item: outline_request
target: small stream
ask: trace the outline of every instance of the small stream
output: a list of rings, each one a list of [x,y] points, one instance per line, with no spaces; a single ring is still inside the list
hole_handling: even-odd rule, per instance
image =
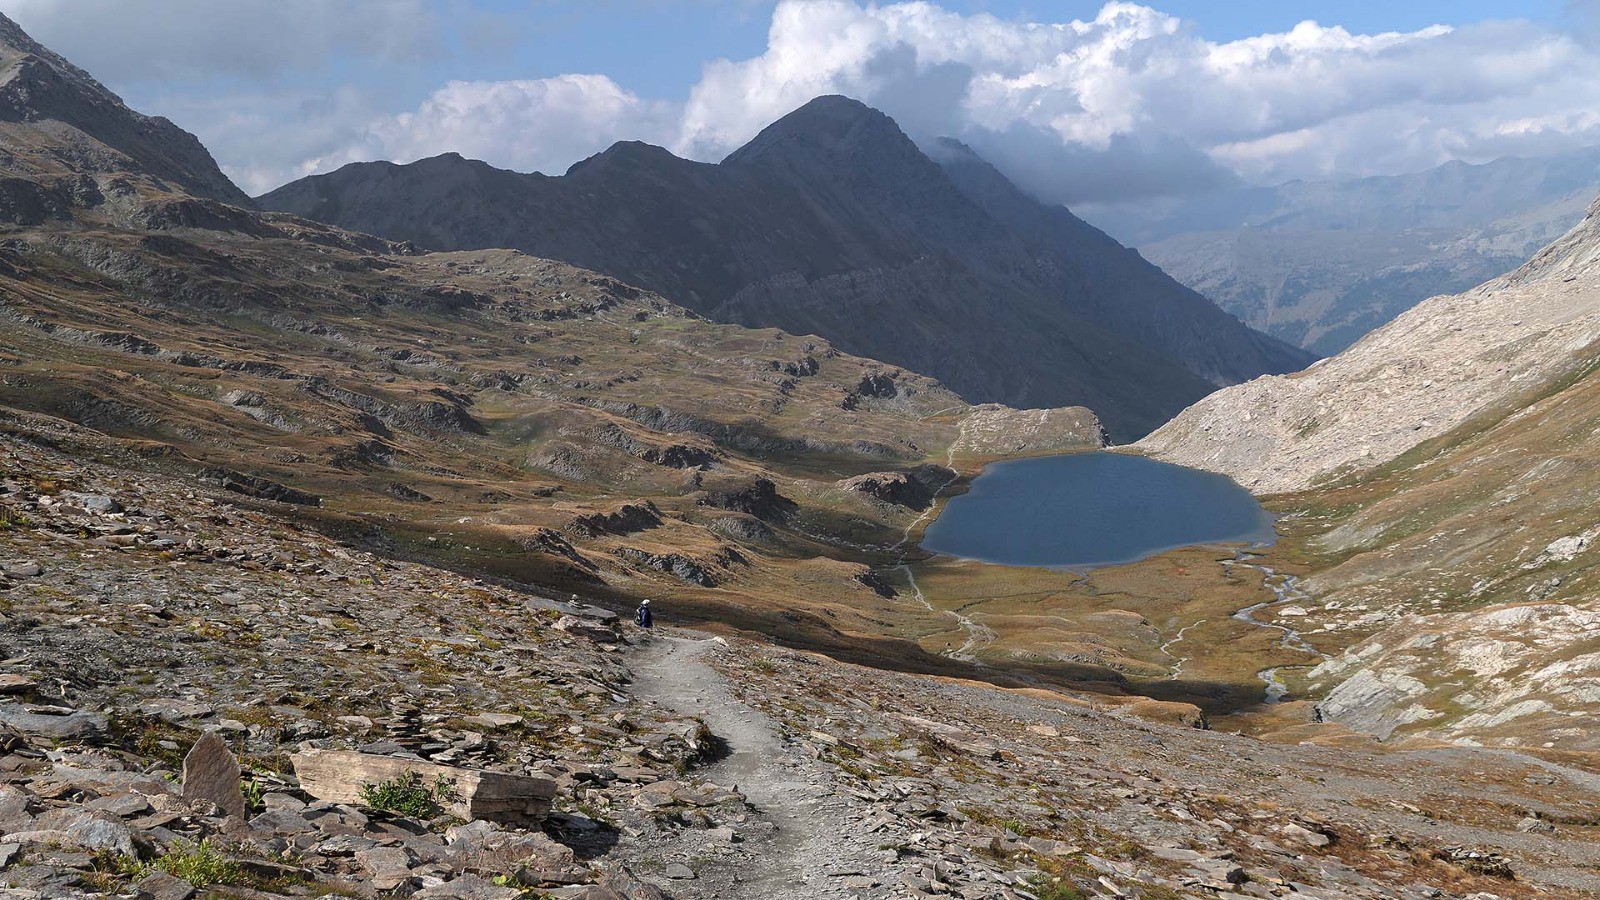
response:
[[[1282,633],[1275,646],[1310,654],[1324,660],[1329,657],[1310,645],[1297,630],[1287,625],[1257,620],[1253,615],[1256,611],[1283,604],[1296,603],[1306,604],[1312,601],[1310,596],[1299,587],[1299,580],[1296,576],[1278,572],[1269,567],[1246,562],[1259,556],[1242,550],[1235,559],[1221,562],[1225,573],[1230,575],[1234,566],[1253,569],[1264,573],[1266,586],[1274,592],[1274,599],[1248,606],[1233,613],[1232,618],[1256,627],[1278,630]],[[1286,668],[1310,668],[1313,664],[1273,667],[1261,670],[1258,675],[1265,685],[1265,702],[1272,705],[1279,702],[1288,694],[1288,687],[1279,676],[1280,670]]]

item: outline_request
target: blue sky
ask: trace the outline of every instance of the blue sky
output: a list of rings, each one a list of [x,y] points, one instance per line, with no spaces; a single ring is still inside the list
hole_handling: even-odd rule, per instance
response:
[[[890,113],[912,137],[960,136],[1038,194],[1072,203],[1163,195],[1242,180],[1256,183],[1414,171],[1456,158],[1478,163],[1505,154],[1539,154],[1600,142],[1600,43],[1588,30],[1600,0],[1347,0],[1343,2],[1148,0],[1142,6],[1085,1],[941,0],[873,5],[860,0],[0,0],[0,11],[104,81],[140,110],[167,116],[200,136],[232,177],[252,193],[351,161],[383,157],[403,161],[453,150],[509,168],[554,173],[620,139],[643,139],[712,162],[816,93],[849,93]]]

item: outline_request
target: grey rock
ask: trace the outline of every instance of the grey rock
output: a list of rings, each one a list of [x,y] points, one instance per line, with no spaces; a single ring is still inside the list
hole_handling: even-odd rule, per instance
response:
[[[65,500],[73,505],[92,513],[101,514],[119,513],[123,511],[122,505],[111,496],[68,491],[61,494]]]
[[[0,726],[7,726],[27,735],[58,741],[78,741],[91,742],[103,739],[107,732],[108,722],[104,715],[83,711],[70,711],[62,713],[38,711],[18,703],[0,703]]]
[[[192,883],[163,872],[155,872],[138,881],[138,887],[142,895],[148,896],[152,900],[189,900],[196,895],[197,889]]]
[[[237,760],[225,741],[215,733],[206,733],[197,740],[185,758],[183,768],[183,798],[188,801],[209,800],[222,809],[225,814],[243,820],[245,816],[246,808],[241,786],[241,771]]]
[[[427,887],[412,895],[420,900],[516,900],[521,894],[520,890],[508,887],[501,887],[479,876],[468,874],[438,885]]]
[[[666,866],[662,873],[668,878],[678,880],[691,880],[697,877],[695,872],[689,867],[681,863],[673,863]]]

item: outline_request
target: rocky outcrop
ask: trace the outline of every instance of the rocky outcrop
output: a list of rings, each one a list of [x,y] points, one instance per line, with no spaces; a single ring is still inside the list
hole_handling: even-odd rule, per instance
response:
[[[1506,412],[1589,364],[1593,344],[1600,339],[1600,208],[1597,204],[1581,224],[1517,270],[1463,294],[1427,300],[1338,355],[1293,375],[1264,377],[1208,396],[1135,446],[1158,458],[1224,473],[1259,495],[1299,490],[1345,474],[1372,469],[1491,410]]]
[[[217,477],[223,489],[249,497],[305,506],[321,506],[321,498],[317,496],[262,477],[236,472],[224,472]]]
[[[1021,407],[1090,406],[1120,438],[1142,434],[1216,386],[1302,366],[1312,356],[1247,328],[1062,207],[1048,206],[1026,195],[966,148],[951,143],[923,152],[885,115],[844,97],[821,97],[778,121],[715,167],[680,159],[658,147],[626,141],[574,166],[562,177],[517,174],[449,154],[404,165],[365,163],[295,182],[258,199],[263,206],[437,249],[508,247],[610,273],[720,321],[821,335],[840,347],[938,378],[969,401],[995,401]],[[844,408],[894,402],[902,389],[884,372],[864,379],[840,399]],[[982,322],[972,316],[973,296],[984,297]]]
[[[733,482],[704,490],[696,495],[697,505],[745,513],[762,520],[780,522],[789,517],[798,507],[794,502],[778,493],[775,483],[766,478],[758,478],[741,483]]]
[[[936,492],[954,478],[953,472],[943,467],[928,465],[908,471],[867,473],[836,482],[837,486],[846,491],[863,495],[881,503],[921,511],[931,505]]]
[[[657,553],[633,547],[622,547],[614,551],[618,557],[633,564],[669,574],[683,581],[703,587],[715,587],[717,582],[699,561],[678,553]]]
[[[624,504],[609,512],[596,512],[578,516],[566,526],[566,530],[583,537],[592,538],[602,535],[626,535],[658,527],[662,522],[660,512],[652,502],[646,502],[633,504]]]
[[[994,404],[975,406],[962,420],[960,435],[951,449],[956,453],[984,456],[1016,455],[1099,449],[1106,444],[1106,436],[1100,422],[1092,411],[1079,407],[1017,410]]]

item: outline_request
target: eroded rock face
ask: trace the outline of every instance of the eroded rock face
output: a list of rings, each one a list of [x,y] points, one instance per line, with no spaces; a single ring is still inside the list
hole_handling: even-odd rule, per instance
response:
[[[929,508],[938,490],[955,478],[954,473],[942,467],[926,466],[911,471],[867,473],[837,482],[843,490],[864,495],[882,503],[917,510]]]
[[[586,537],[595,537],[603,534],[624,535],[651,529],[661,524],[660,512],[651,502],[646,502],[634,504],[624,504],[609,512],[599,512],[578,516],[567,526],[568,530]]]
[[[698,505],[745,513],[765,521],[781,521],[798,509],[794,502],[778,493],[775,483],[765,478],[758,478],[747,482],[730,484],[709,489],[698,495]]]
[[[1584,650],[1600,637],[1600,611],[1566,603],[1527,603],[1425,617],[1408,617],[1312,670],[1310,678],[1328,692],[1318,706],[1324,718],[1385,739],[1399,731],[1452,741],[1516,746],[1539,740],[1559,741],[1564,749],[1590,751],[1600,748],[1596,738],[1572,727],[1574,718],[1591,716],[1600,703],[1600,654]]]
[[[954,444],[954,452],[986,456],[1099,449],[1105,445],[1106,435],[1093,411],[1080,407],[1020,410],[992,404],[976,406],[963,420],[960,437]]]

